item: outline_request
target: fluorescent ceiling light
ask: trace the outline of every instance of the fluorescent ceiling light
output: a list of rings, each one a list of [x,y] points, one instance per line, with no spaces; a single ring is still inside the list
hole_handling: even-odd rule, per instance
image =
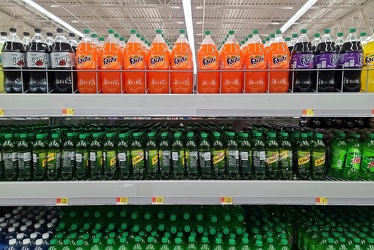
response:
[[[83,37],[85,35],[64,21],[42,7],[38,4],[31,0],[24,0],[22,1],[29,5],[36,10],[47,16],[58,23],[63,26],[67,29],[76,34],[79,36]]]
[[[308,0],[297,12],[297,13],[288,20],[281,28],[282,33],[283,33],[292,25],[308,10],[319,0]]]
[[[190,45],[192,52],[192,56],[194,71],[195,75],[197,72],[197,68],[195,56],[195,50],[194,33],[192,17],[191,4],[191,0],[183,0],[183,6],[185,21],[187,30],[188,40],[189,38]]]

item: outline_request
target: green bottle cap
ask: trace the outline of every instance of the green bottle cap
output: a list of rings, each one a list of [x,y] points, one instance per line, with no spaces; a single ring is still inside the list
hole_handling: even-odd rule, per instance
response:
[[[119,40],[121,41],[125,41],[125,37],[120,37]]]
[[[293,33],[292,36],[292,38],[297,38],[298,36],[298,34],[297,33]]]
[[[51,238],[50,245],[56,245],[57,243],[57,239],[53,238],[52,240]]]
[[[120,243],[123,244],[125,244],[127,241],[127,239],[123,237],[120,238]]]
[[[70,243],[70,239],[65,239],[63,242],[64,245],[69,245]]]
[[[154,237],[150,236],[147,238],[147,242],[149,243],[153,243],[154,241]]]
[[[271,138],[275,138],[276,137],[276,133],[270,133],[267,135]]]
[[[259,31],[257,30],[253,30],[253,34],[255,35],[259,33]]]
[[[168,237],[163,237],[162,239],[162,243],[165,244],[169,243],[168,242]]]
[[[234,246],[236,244],[235,239],[229,239],[229,245]]]
[[[228,235],[230,232],[229,228],[225,227],[224,227],[222,231],[224,233],[222,234]]]
[[[343,37],[344,35],[344,33],[343,32],[339,32],[338,34],[337,32],[337,37]]]
[[[367,241],[369,244],[373,244],[374,242],[374,238],[369,237],[368,239],[367,237]]]
[[[29,136],[26,134],[20,134],[20,138],[23,139],[27,138]]]
[[[231,30],[227,33],[230,35],[234,35],[235,33],[235,31],[233,30]]]
[[[83,32],[85,34],[90,34],[90,30],[88,29],[84,29]]]
[[[186,30],[182,29],[180,31],[179,29],[179,34],[186,34]]]
[[[217,216],[213,215],[211,217],[211,222],[216,223],[218,220]]]
[[[183,243],[182,242],[181,238],[175,238],[175,244],[179,245],[179,244]]]
[[[308,134],[306,133],[301,133],[301,138],[308,138]]]
[[[193,138],[194,136],[194,132],[188,132],[187,135],[188,138]]]
[[[222,238],[216,238],[215,241],[215,243],[221,245],[222,243]]]
[[[271,237],[267,237],[267,243],[271,244],[274,243],[274,239]]]
[[[288,243],[287,239],[281,239],[281,244],[284,246],[288,245]]]
[[[211,35],[211,31],[210,30],[206,30],[205,33],[205,35]]]
[[[92,32],[91,37],[96,39],[98,36],[97,34],[93,33]]]
[[[282,31],[278,29],[277,31],[276,29],[276,34],[279,34],[277,35],[282,34]]]
[[[315,33],[314,36],[314,38],[319,38],[320,37],[320,33]]]
[[[275,38],[275,34],[270,34],[270,38]]]
[[[349,33],[355,33],[356,32],[356,28],[350,28],[349,31]]]
[[[291,37],[286,37],[285,40],[287,42],[291,41]]]
[[[5,139],[9,139],[13,138],[13,134],[6,134],[5,137]],[[43,139],[43,134],[41,138],[38,138],[38,134],[37,136],[37,140],[38,139]]]
[[[147,220],[149,220],[151,218],[151,214],[147,212],[147,213],[144,214],[144,218]]]
[[[201,137],[205,139],[206,138],[209,136],[205,133],[201,133]]]
[[[216,233],[216,229],[214,228],[210,228],[209,233],[211,235],[215,235]]]
[[[302,29],[300,33],[303,34],[307,34],[307,29]]]
[[[162,30],[158,29],[156,30],[156,34],[162,34]]]
[[[133,30],[130,30],[130,34],[136,34],[136,30],[135,29],[131,29]]]
[[[86,137],[86,134],[80,134],[79,137],[79,139],[86,139],[87,135]]]
[[[181,137],[181,133],[179,132],[175,133],[174,134],[175,139],[176,138],[180,138]]]
[[[82,246],[83,244],[83,240],[82,239],[78,239],[76,245],[78,246]]]
[[[156,134],[157,133],[153,131],[149,133],[146,135],[149,137],[154,137]]]
[[[108,34],[114,34],[115,33],[113,29],[109,29],[108,32]]]
[[[100,238],[94,238],[93,241],[94,244],[98,244],[100,242]]]
[[[257,131],[254,135],[256,136],[254,137],[262,137],[262,133],[258,132]]]
[[[256,246],[259,247],[263,247],[263,242],[261,240],[257,240],[256,242]]]
[[[318,139],[322,139],[323,137],[323,135],[319,133],[318,133],[314,136]]]
[[[324,29],[324,34],[329,34],[331,32],[330,29]]]

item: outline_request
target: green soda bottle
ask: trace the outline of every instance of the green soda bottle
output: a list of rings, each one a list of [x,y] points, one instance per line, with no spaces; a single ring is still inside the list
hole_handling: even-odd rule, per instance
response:
[[[240,179],[239,168],[240,161],[239,160],[239,147],[235,136],[236,136],[234,132],[228,132],[227,135],[228,136],[227,140],[227,147],[226,152],[227,156],[226,165],[227,165],[228,177],[229,180],[238,180]]]
[[[240,174],[242,179],[247,180],[249,180],[253,178],[252,167],[252,155],[251,146],[248,133],[241,133],[240,135],[239,160]]]
[[[56,248],[57,243],[57,239],[53,238],[54,239],[51,239],[49,244],[50,244],[49,248],[47,249],[52,250],[58,250],[57,246]]]
[[[360,172],[360,167],[362,160],[362,146],[360,140],[360,135],[358,134],[353,134],[350,138],[348,145],[347,154],[344,168],[343,173],[343,177],[350,180],[357,180],[359,176]]]
[[[18,167],[17,154],[17,150],[16,145],[13,139],[13,135],[11,134],[6,134],[4,143],[2,145],[2,149],[4,173],[4,179],[8,181],[16,181],[18,178]]]
[[[182,245],[182,239],[178,237],[176,238],[175,239],[175,244],[172,249],[175,250],[182,250],[184,249]]]
[[[364,249],[366,250],[361,244],[360,238],[356,237],[353,238],[353,243],[351,249],[354,250],[364,250]]]
[[[92,250],[102,250],[103,248],[100,238],[93,238],[93,243],[91,248],[89,249]]]
[[[374,238],[370,237],[368,238],[367,239],[367,244],[366,249],[371,250],[373,250],[374,248]]]
[[[212,153],[211,153],[213,161],[213,163],[214,179],[221,180],[223,180],[227,178],[228,171],[227,170],[225,161],[226,155],[224,147],[220,137],[220,133],[218,132],[213,132],[214,139],[212,149]]]
[[[79,136],[79,140],[76,146],[76,161],[75,168],[76,166],[75,174],[75,178],[78,180],[85,180],[87,177],[87,172],[89,161],[89,147],[87,142],[87,138],[86,134],[80,134]]]
[[[264,248],[262,240],[256,240],[255,245],[256,248],[254,249],[259,250],[265,250],[265,248]]]
[[[339,133],[336,138],[333,142],[331,148],[331,159],[329,171],[329,175],[332,177],[339,178],[343,177],[343,167],[345,163],[346,155],[347,151],[347,147],[346,138],[345,140],[346,135],[343,133]]]
[[[46,169],[47,159],[47,150],[44,141],[44,135],[42,134],[37,134],[35,144],[34,142],[33,149],[33,162],[34,180],[37,181],[45,180]]]
[[[174,134],[174,140],[172,144],[172,179],[179,180],[183,180],[185,177],[185,157],[183,144],[181,140],[181,133],[178,132]]]
[[[274,239],[271,237],[267,237],[266,240],[267,241],[266,248],[268,250],[276,250],[276,248],[274,244]]]
[[[107,242],[106,248],[105,246],[105,250],[112,250],[116,249],[114,245],[114,239],[112,238],[108,238],[106,244]]]
[[[20,134],[20,140],[17,145],[18,157],[18,164],[19,176],[18,180],[21,181],[28,181],[32,180],[32,152],[30,145],[27,141],[27,134]]]
[[[47,163],[47,172],[46,177],[47,175],[47,180],[53,181],[55,180],[59,180],[61,164],[61,146],[59,138],[59,136],[56,132],[52,134],[52,139],[49,144],[48,146]]]
[[[204,236],[203,236],[201,240],[201,242],[198,247],[199,250],[210,250],[211,248],[210,246],[208,237]]]
[[[118,169],[119,173],[119,179],[124,180],[129,180],[133,178],[132,175],[131,154],[129,142],[129,133],[123,133],[119,134],[119,140],[117,146]]]
[[[196,180],[199,178],[198,169],[198,154],[197,147],[196,143],[194,139],[194,132],[188,132],[187,135],[187,139],[185,149],[185,158],[187,177],[190,180]]]
[[[133,177],[134,180],[142,180],[146,178],[146,167],[145,163],[143,145],[141,137],[142,133],[133,133],[133,139],[131,145],[131,157],[132,161]]]
[[[84,250],[85,249],[83,245],[83,243],[84,243],[82,239],[78,239],[76,243],[76,247],[75,250]]]
[[[199,162],[201,177],[202,179],[207,180],[212,179],[212,165],[210,148],[210,144],[208,140],[207,141],[208,135],[205,133],[201,133],[200,137],[200,142],[198,148],[198,152]]]
[[[242,240],[242,242],[238,249],[241,250],[249,250],[251,249],[249,243],[249,239],[247,237],[243,237]]]
[[[61,179],[64,180],[72,180],[75,173],[74,174],[76,160],[75,158],[76,150],[75,146],[74,134],[72,133],[67,133],[67,138],[63,145],[62,153],[61,170]]]
[[[266,178],[266,167],[265,162],[266,158],[265,145],[262,139],[262,133],[258,132],[254,134],[253,147],[252,156],[253,154],[253,167],[255,178],[255,179],[260,180],[265,180]]]
[[[322,140],[323,136],[322,134],[318,133],[315,135],[315,139],[316,138],[312,147],[312,157],[311,161],[312,173],[312,179],[317,180],[323,180],[325,177],[326,165],[325,167],[326,157],[326,146]]]
[[[311,163],[310,165],[311,152],[310,145],[308,141],[308,135],[305,133],[301,133],[301,137],[297,150],[297,177],[301,180],[306,180],[310,179],[311,175]]]
[[[147,244],[145,248],[143,249],[148,250],[156,250],[158,249],[155,243],[155,240],[153,236],[149,236],[147,239]]]
[[[167,237],[163,237],[161,241],[161,247],[160,245],[159,250],[171,250],[171,247],[169,243],[169,239]]]
[[[70,239],[65,239],[63,242],[63,246],[61,250],[71,250],[72,248],[72,246],[70,244]]]
[[[131,249],[129,244],[128,243],[126,238],[125,237],[121,237],[119,241],[120,245],[119,243],[118,250],[129,250]]]
[[[95,180],[102,180],[103,178],[102,174],[103,172],[103,150],[101,140],[99,133],[95,133],[92,135],[93,139],[90,144],[89,162],[90,168],[89,166],[90,175],[90,179]]]
[[[191,235],[192,236],[189,236],[187,245],[186,245],[185,249],[188,250],[198,250],[198,246],[196,242],[195,237]]]
[[[103,167],[104,165],[103,178],[106,180],[114,180],[118,179],[118,171],[119,173],[117,166],[117,155],[115,142],[114,135],[113,133],[107,133],[106,135],[106,139],[103,146],[103,160],[104,162]]]
[[[282,134],[281,132],[281,137],[279,145],[279,163],[280,161],[279,178],[282,180],[291,180],[293,177],[293,154],[291,140],[290,142],[288,133],[284,132]]]
[[[362,162],[360,170],[360,177],[361,177],[366,180],[373,180],[374,178],[374,133],[371,133],[363,145],[363,149]]]
[[[265,149],[266,157],[265,161],[266,171],[266,178],[270,180],[274,180],[278,178],[279,164],[279,147],[278,143],[276,139],[276,133],[269,133],[268,135],[269,137],[266,143]]]
[[[344,237],[339,237],[339,243],[337,247],[337,249],[342,250],[348,250],[346,238]]]
[[[281,239],[281,245],[279,249],[280,250],[291,250],[291,248],[288,243],[287,239]]]
[[[215,243],[214,247],[213,245],[211,249],[214,250],[225,250],[225,248],[222,241],[222,238],[217,238],[215,239]]]
[[[160,179],[159,178],[159,156],[157,147],[155,139],[156,133],[157,132],[152,132],[148,133],[148,140],[146,144],[146,149],[145,153],[147,166],[147,171],[148,175],[147,179],[154,180]]]
[[[171,146],[169,142],[169,134],[168,132],[164,132],[162,133],[161,134],[161,140],[159,146],[159,163],[160,175],[160,179],[165,180],[167,180],[171,178],[171,159],[172,161],[171,154],[172,156],[171,150]]]

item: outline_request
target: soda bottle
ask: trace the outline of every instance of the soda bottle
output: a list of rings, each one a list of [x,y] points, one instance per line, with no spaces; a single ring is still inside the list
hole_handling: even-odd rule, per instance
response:
[[[89,164],[89,154],[90,152],[86,134],[80,134],[79,136],[79,140],[76,146],[76,161],[75,166],[76,168],[74,172],[75,172],[75,178],[78,180],[85,180],[87,177],[87,171]]]
[[[341,178],[343,175],[343,167],[345,164],[346,155],[347,151],[347,144],[345,140],[346,135],[343,133],[339,133],[338,136],[333,142],[331,146],[331,158],[330,162],[329,175],[336,178]]]
[[[291,54],[293,50],[293,48],[297,41],[298,35],[297,33],[293,33],[291,37],[291,40],[289,46],[288,45],[289,53]]]
[[[337,66],[337,53],[336,49],[335,44],[330,35],[330,29],[325,29],[324,34],[322,38],[318,44],[314,52],[315,53],[314,64],[315,69],[323,69],[319,71],[315,71],[316,73],[314,81],[318,91],[321,92],[335,92],[335,72],[334,70]],[[331,70],[325,70],[327,69],[333,69]],[[318,80],[316,79],[318,75]]]
[[[89,156],[89,166],[91,166],[87,169],[89,172],[88,174],[92,180],[101,180],[103,177],[103,165],[104,161],[103,154],[103,149],[100,136],[98,132],[93,134],[93,139],[90,144],[89,149],[90,147]]]
[[[30,145],[27,141],[27,134],[20,134],[20,141],[18,141],[17,145],[17,149],[18,153],[17,154],[18,161],[19,179],[17,180],[24,181],[28,181],[32,180],[32,154]]]
[[[41,34],[41,28],[34,28],[35,34],[32,39],[31,43],[26,47],[26,55],[27,65],[29,69],[35,69],[35,71],[29,71],[29,91],[32,93],[46,93],[50,90],[53,76],[50,72],[51,66],[50,56],[50,52],[49,48]]]
[[[348,149],[344,168],[343,173],[343,177],[350,180],[357,180],[359,176],[361,161],[362,163],[362,146],[360,140],[360,135],[358,134],[353,134],[350,139],[347,146]]]
[[[36,142],[33,145],[33,173],[34,177],[33,179],[37,181],[45,180],[46,169],[47,161],[47,151],[46,146],[44,140],[44,135],[42,134],[37,134],[36,138]]]
[[[220,93],[220,73],[218,72],[219,68],[219,53],[215,44],[211,36],[211,31],[205,31],[205,36],[198,51],[197,60],[197,64],[199,72],[198,73],[198,93]],[[214,72],[207,72],[212,71]]]
[[[298,144],[297,153],[297,177],[301,180],[308,180],[311,176],[311,165],[310,161],[311,157],[311,149],[310,145],[308,141],[308,135],[305,133],[301,133],[301,138]]]
[[[289,69],[290,55],[287,45],[282,36],[280,30],[276,30],[276,36],[272,42],[269,47],[268,58],[270,70],[269,79],[270,92],[287,92],[289,88]],[[272,69],[277,70],[283,70],[281,71],[272,71]]]
[[[6,134],[5,136],[5,140],[2,145],[3,166],[4,170],[3,171],[4,175],[4,179],[8,181],[16,181],[18,178],[18,169],[17,152],[17,148],[13,139],[13,134]]]
[[[321,41],[320,37],[320,33],[315,33],[313,37],[313,39],[311,43],[313,53],[315,53],[316,50],[318,45]]]
[[[144,48],[139,40],[136,36],[136,30],[130,30],[130,37],[128,41],[124,50],[123,65],[125,70],[145,70],[146,54]],[[125,92],[127,93],[142,94],[146,93],[145,74],[144,72],[124,72]]]
[[[161,140],[159,146],[159,163],[160,175],[160,179],[165,180],[170,179],[171,175],[171,166],[172,158],[171,145],[169,144],[169,140],[168,138],[169,134],[168,132],[165,132],[161,133]]]
[[[284,132],[282,134],[281,132],[281,137],[279,145],[279,178],[283,180],[291,180],[293,176],[293,155],[291,141],[290,142],[288,133]]]
[[[276,133],[268,133],[269,137],[265,145],[265,151],[266,157],[265,161],[266,171],[266,175],[268,179],[273,180],[277,178],[278,177],[279,165],[279,147],[278,143],[276,139]]]
[[[240,136],[239,147],[239,165],[241,178],[245,180],[248,180],[253,178],[252,164],[252,157],[251,144],[250,142],[248,133],[240,133],[239,136]]]
[[[180,30],[179,33],[180,34],[177,40],[174,45],[173,49],[171,53],[171,71],[172,69],[171,78],[171,93],[176,94],[191,94],[193,91],[193,61],[191,48],[185,35],[186,31],[184,30]],[[182,70],[188,70],[192,72],[173,72],[174,69],[175,71]]]
[[[207,180],[212,179],[212,170],[211,151],[211,147],[209,142],[207,139],[208,135],[205,133],[201,133],[200,138],[201,136],[200,141],[198,147],[198,154],[199,162],[201,177],[202,179]]]
[[[103,178],[106,180],[114,180],[118,179],[118,174],[119,172],[117,168],[117,153],[115,147],[115,141],[114,134],[112,133],[107,133],[106,135],[106,139],[103,146]]]
[[[49,49],[50,52],[52,50],[52,46],[54,42],[53,33],[49,32],[47,32],[46,35],[46,43]]]
[[[72,133],[67,133],[67,138],[64,143],[63,146],[62,150],[61,171],[61,179],[64,180],[72,180],[74,175],[75,167],[75,160],[76,162],[75,155],[75,145],[74,134]]]
[[[187,135],[187,139],[185,149],[185,160],[187,179],[192,180],[196,180],[199,178],[198,169],[198,155],[197,146],[194,137],[194,132],[188,132]]]
[[[22,71],[26,66],[26,59],[24,47],[21,41],[17,35],[15,28],[10,28],[10,33],[6,40],[4,45],[2,49],[2,64],[4,76],[4,88],[7,93],[20,93],[27,88],[26,83],[24,80],[24,76]],[[17,69],[17,71],[7,71],[6,69],[12,70]]]
[[[7,33],[5,32],[1,32],[0,35],[0,83],[3,83],[4,81],[4,76],[2,67],[3,63],[2,52],[3,47],[6,41]],[[3,84],[0,84],[0,90],[1,92],[5,89],[4,88]]]
[[[72,48],[74,52],[75,53],[76,53],[78,46],[79,45],[75,38],[75,33],[69,33],[69,39],[68,41]],[[82,41],[84,39],[83,37]]]
[[[133,139],[131,143],[131,156],[132,162],[133,178],[136,180],[141,180],[146,178],[146,167],[145,163],[143,145],[141,135],[143,134],[139,133],[133,133]]]
[[[232,180],[236,180],[240,179],[239,170],[239,147],[235,137],[235,132],[229,132],[227,133],[226,156],[226,163],[227,175],[227,179]]]
[[[374,135],[372,132],[367,139],[363,144],[363,148],[362,161],[360,171],[360,177],[367,180],[373,180],[374,178]]]
[[[61,147],[59,137],[59,135],[55,133],[53,134],[52,135],[52,139],[48,145],[47,164],[46,176],[48,180],[52,181],[53,180],[58,180],[60,175],[61,165]]]
[[[131,155],[129,141],[129,133],[122,133],[118,135],[119,139],[119,140],[117,144],[117,154],[118,162],[119,174],[119,178],[122,180],[127,180],[132,179],[132,171],[131,166],[132,168],[131,161]]]
[[[362,49],[361,44],[356,35],[356,28],[350,28],[348,36],[341,47],[339,51],[338,58],[338,68],[340,69],[337,73],[338,85],[338,89],[344,92],[359,92],[361,88],[361,81],[362,59]],[[350,69],[358,69],[356,70],[349,70]],[[347,68],[348,70],[343,70]]]
[[[243,72],[241,72],[242,68],[242,64],[240,46],[237,41],[234,35],[234,30],[229,30],[229,36],[221,51],[221,70],[234,70],[238,72],[222,72],[221,83],[221,93],[241,93],[243,90]]]
[[[221,136],[219,132],[213,132],[214,140],[213,139],[212,149],[212,153],[211,153],[213,161],[213,170],[215,177],[213,178],[220,180],[226,179],[227,177],[228,172],[226,164],[226,151],[223,144],[221,140]]]
[[[245,68],[250,71],[245,73],[246,77],[245,81],[246,83],[245,89],[246,93],[263,93],[268,90],[267,77],[265,53],[265,48],[258,34],[258,30],[253,30],[253,37],[249,40],[249,44],[246,48],[245,61]]]
[[[172,178],[176,180],[183,180],[185,176],[185,160],[184,149],[183,144],[181,140],[181,134],[182,133],[178,132],[174,134],[174,139],[172,145]]]
[[[256,132],[254,135],[252,151],[253,159],[253,167],[254,175],[255,179],[260,180],[264,180],[266,177],[266,164],[265,162],[266,158],[265,145],[262,138],[262,133]]]
[[[147,179],[155,180],[159,179],[159,153],[157,149],[156,141],[155,140],[156,132],[152,132],[148,133],[148,139],[146,145],[145,157],[146,155],[147,172],[148,174]]]
[[[103,93],[120,93],[124,90],[123,85],[121,81],[121,72],[120,72],[122,64],[122,55],[121,50],[116,38],[114,36],[114,30],[108,30],[108,35],[103,45],[102,50],[100,57],[100,66],[103,71],[101,74],[102,81],[101,86]],[[107,70],[118,70],[118,72],[104,72]]]
[[[302,28],[301,34],[293,48],[291,59],[291,64],[293,69],[296,69],[293,74],[294,79],[294,83],[293,88],[294,92],[312,92],[313,88],[311,71],[306,71],[305,69],[313,69],[314,67],[314,57],[311,43],[308,39],[307,34],[307,30]],[[298,69],[304,69],[304,71],[296,71]]]
[[[325,167],[326,157],[326,146],[322,140],[323,136],[322,134],[318,133],[315,135],[316,139],[315,143],[311,146],[312,154],[311,158],[312,178],[315,180],[323,180],[325,177],[326,165]]]
[[[52,43],[51,58],[51,68],[53,69],[54,77],[54,81],[51,88],[54,93],[72,93],[73,90],[75,90],[76,82],[77,81],[76,72],[70,72],[66,70],[75,69],[75,57],[74,52],[63,33],[63,29],[57,28],[57,34],[53,44]]]
[[[162,35],[162,30],[156,30],[156,36],[152,43],[150,50],[148,51],[147,60],[148,60],[147,65],[149,72],[147,72],[147,86],[149,93],[154,94],[165,94],[169,93],[169,72],[150,72],[156,70],[169,70],[170,62],[170,53],[166,43],[164,39],[161,35]]]
[[[361,74],[362,90],[370,92],[374,92],[374,69],[373,71],[374,65],[374,36],[372,36],[364,47],[363,50],[363,69],[364,69]]]
[[[97,93],[99,89],[97,84],[99,79],[98,78],[97,72],[94,71],[97,69],[98,57],[98,52],[97,48],[95,44],[92,40],[90,34],[90,30],[86,29],[84,31],[84,36],[80,42],[77,47],[76,54],[76,63],[78,72],[77,73],[78,80],[77,85],[79,93],[83,94],[84,93]],[[90,72],[84,72],[86,71],[92,71]]]

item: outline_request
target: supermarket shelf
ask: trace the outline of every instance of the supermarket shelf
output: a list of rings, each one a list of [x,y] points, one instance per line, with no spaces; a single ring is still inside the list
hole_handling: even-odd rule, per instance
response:
[[[267,204],[290,205],[316,205],[316,198],[327,198],[328,205],[374,205],[374,194],[372,190],[373,182],[357,181],[352,182],[338,181],[73,181],[69,182],[0,182],[0,206],[17,205],[44,205],[49,206],[58,205],[56,199],[61,198],[68,198],[68,205],[115,205],[118,197],[126,197],[129,205],[150,205],[155,197],[163,197],[163,204],[221,204],[222,197],[232,198],[232,204]]]
[[[7,117],[62,117],[64,109],[73,110],[76,117],[125,117],[129,116],[170,117],[298,117],[303,116],[303,110],[315,110],[308,114],[317,117],[372,117],[374,108],[374,93],[332,93],[328,94],[314,93],[288,93],[286,94],[257,94],[185,95],[134,95],[92,94],[88,95],[72,94],[8,94],[0,95],[0,116]],[[68,115],[72,114],[68,111]]]

